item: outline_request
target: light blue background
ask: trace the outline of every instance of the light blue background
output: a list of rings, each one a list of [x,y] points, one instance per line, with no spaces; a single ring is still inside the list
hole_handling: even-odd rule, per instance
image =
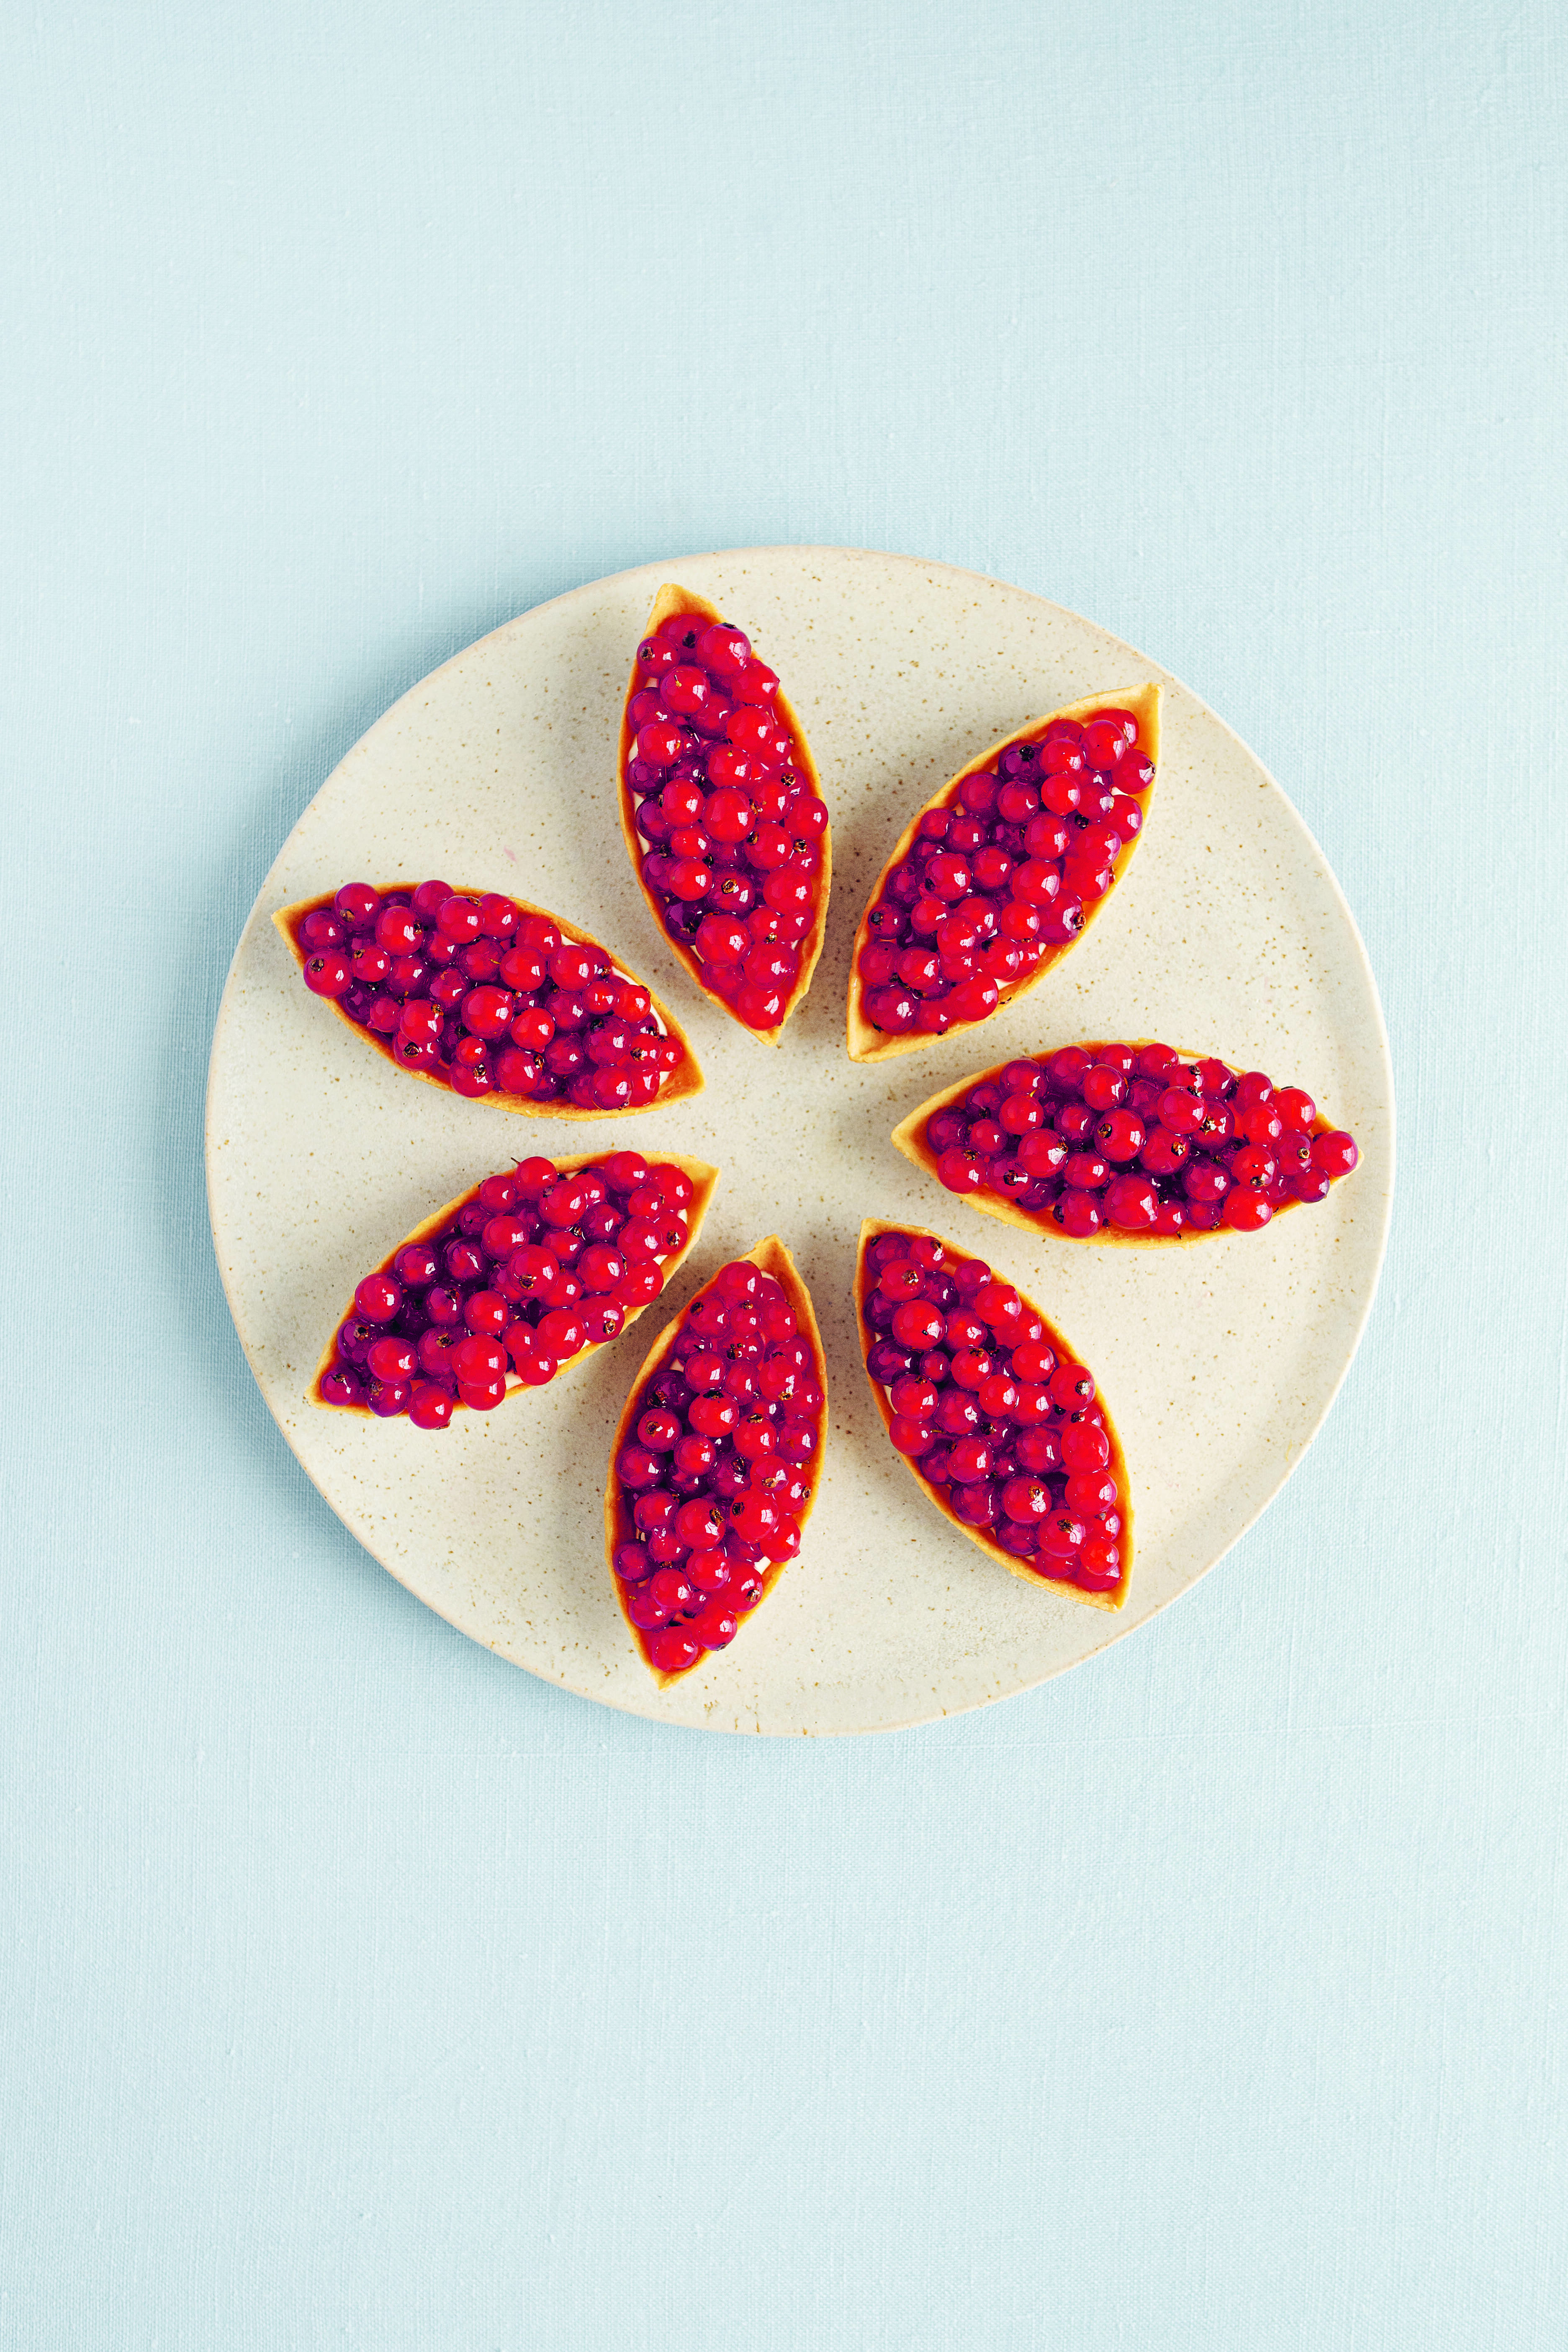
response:
[[[1563,827],[1565,45],[1551,0],[868,5],[121,5],[9,10],[1,62],[7,992],[4,2013],[1,2342],[34,2352],[251,2347],[1540,2347],[1568,2329],[1563,2057],[1567,1616],[1562,1512]],[[530,604],[604,572],[693,549],[785,540],[902,549],[998,573],[1090,614],[1190,680],[1281,777],[1342,877],[1383,985],[1401,1084],[1402,1177],[1391,1257],[1367,1341],[1321,1442],[1261,1526],[1173,1613],[1063,1682],[964,1721],[877,1741],[791,1746],[672,1734],[563,1696],[468,1645],[362,1555],[305,1482],[258,1400],[214,1274],[198,1144],[206,1046],[230,951],[267,865],[320,781],[383,706],[457,647]]]

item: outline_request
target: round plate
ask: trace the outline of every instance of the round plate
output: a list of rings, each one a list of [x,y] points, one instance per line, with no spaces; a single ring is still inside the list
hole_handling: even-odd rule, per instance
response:
[[[1351,915],[1325,861],[1284,795],[1230,730],[1170,676],[1084,619],[1014,588],[940,565],[853,550],[779,548],[684,558],[598,582],[519,617],[432,673],[368,730],[305,811],[268,878],[237,949],[214,1036],[207,1112],[208,1192],[216,1253],[240,1338],[268,1407],[308,1474],[355,1536],[411,1591],[474,1639],[537,1675],[609,1705],[669,1722],[771,1734],[843,1733],[910,1725],[1017,1693],[1094,1654],[1183,1592],[1238,1538],[1299,1462],[1343,1379],[1370,1307],[1388,1223],[1394,1153],[1392,1074],[1376,990]],[[1165,687],[1162,761],[1145,840],[1101,919],[1046,982],[977,1034],[878,1067],[851,1065],[843,1044],[847,958],[866,892],[909,814],[979,746],[1056,706],[1155,676]],[[436,1433],[310,1407],[304,1389],[357,1280],[435,1207],[517,1156],[632,1145],[704,1156],[722,1171],[702,1239],[669,1293],[626,1338],[556,1383]],[[1362,1166],[1320,1206],[1183,1251],[1101,1251],[983,1220],[916,1174],[888,1139],[909,1108],[967,1070],[1081,1038],[1147,1035],[1302,1085],[1362,1142]],[[633,1645],[609,1587],[600,1530],[606,1451],[630,1380],[667,1319],[723,1259],[776,1230],[810,1287],[829,1355],[831,1432],[824,1483],[801,1556],[733,1643],[661,1694]],[[809,737],[833,814],[835,883],[826,946],[810,993],[776,1051],[752,1039],[689,983],[651,923],[616,831],[616,743],[629,662],[653,593],[668,578],[715,601],[778,670]],[[351,877],[416,881],[438,872],[456,887],[507,890],[570,917],[633,964],[685,1022],[708,1086],[687,1103],[592,1127],[519,1118],[407,1082],[306,992],[270,914]],[[937,1227],[1026,1290],[1095,1371],[1117,1421],[1131,1470],[1138,1545],[1128,1604],[1115,1616],[1006,1574],[936,1516],[889,1445],[865,1382],[851,1302],[856,1235],[866,1213]]]

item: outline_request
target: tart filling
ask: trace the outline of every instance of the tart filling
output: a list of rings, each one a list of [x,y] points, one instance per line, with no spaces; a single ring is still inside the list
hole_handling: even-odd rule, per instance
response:
[[[1160,688],[1152,683],[1121,696],[1091,698],[1027,724],[982,753],[951,779],[905,829],[874,889],[856,938],[847,1002],[847,1045],[851,1059],[875,1062],[974,1026],[1037,984],[1081,937],[1123,875],[1143,829],[1159,753]]]
[[[962,1080],[929,1099],[893,1130],[892,1142],[910,1160],[981,1212],[1030,1230],[1047,1229],[1079,1241],[1146,1244],[1186,1241],[1215,1231],[1254,1232],[1288,1209],[1320,1202],[1359,1161],[1354,1138],[1333,1126],[1300,1087],[1276,1087],[1261,1071],[1238,1071],[1215,1057],[1183,1056],[1158,1041],[1074,1045],[1048,1055],[1022,1057]]]
[[[799,1547],[820,1481],[826,1422],[826,1377],[821,1341],[808,1293],[782,1242],[771,1236],[720,1269],[651,1351],[633,1385],[612,1445],[605,1498],[606,1550],[617,1600],[649,1668],[663,1686],[732,1641],[741,1620],[765,1598]]]
[[[603,1117],[683,1098],[702,1090],[702,1076],[679,1024],[638,978],[586,933],[544,910],[496,893],[455,892],[442,880],[379,889],[359,882],[278,911],[272,919],[298,959],[307,985],[400,1069],[467,1097],[492,1101],[513,1112],[567,1119]]]
[[[659,590],[634,664],[621,731],[619,772],[622,829],[640,887],[674,954],[698,985],[747,1029],[774,1046],[808,987],[823,945],[831,878],[830,819],[805,737],[774,673],[756,657],[746,636],[693,593],[669,584]]]
[[[444,1429],[458,1408],[490,1411],[521,1388],[545,1386],[588,1353],[612,1341],[655,1300],[696,1241],[719,1173],[703,1161],[670,1154],[650,1162],[633,1151],[559,1159],[531,1158],[488,1178],[426,1220],[359,1284],[307,1392],[314,1404],[390,1418],[405,1414],[420,1429]]]
[[[1118,1609],[1125,1601],[1132,1561],[1131,1513],[1125,1462],[1113,1423],[1090,1372],[1030,1300],[979,1260],[930,1232],[868,1219],[861,1231],[855,1295],[868,1380],[889,1439],[931,1501],[960,1531],[1020,1579],[1050,1584],[1098,1607]]]

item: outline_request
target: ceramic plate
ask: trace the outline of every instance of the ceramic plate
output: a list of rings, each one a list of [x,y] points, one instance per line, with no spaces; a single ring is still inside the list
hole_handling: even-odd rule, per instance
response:
[[[1392,1073],[1374,982],[1335,877],[1284,795],[1237,738],[1175,679],[1086,620],[1012,587],[932,563],[847,550],[782,548],[682,558],[595,583],[520,617],[447,662],[386,712],[331,775],[285,844],[239,942],[214,1036],[207,1113],[208,1192],[216,1252],[239,1335],[265,1399],[306,1471],[356,1538],[409,1589],[479,1643],[574,1692],[661,1721],[767,1734],[847,1733],[912,1724],[1024,1691],[1127,1634],[1188,1587],[1235,1543],[1300,1461],[1344,1376],[1370,1307],[1388,1223],[1394,1152]],[[867,891],[910,813],[975,750],[1039,711],[1156,677],[1165,688],[1161,768],[1144,844],[1099,923],[1043,985],[976,1034],[877,1067],[851,1065],[843,1044],[847,957]],[[435,1207],[517,1156],[602,1149],[680,1150],[722,1171],[701,1242],[668,1294],[627,1336],[555,1384],[435,1433],[308,1406],[304,1389],[354,1283]],[[918,1175],[888,1141],[905,1112],[965,1071],[1084,1037],[1153,1035],[1301,1084],[1362,1142],[1362,1167],[1321,1205],[1185,1251],[1098,1251],[980,1218]],[[812,1292],[829,1356],[831,1437],[823,1487],[801,1557],[731,1646],[661,1694],[633,1645],[608,1586],[600,1529],[606,1450],[629,1381],[658,1331],[720,1262],[774,1231],[787,1242]],[[654,592],[667,577],[702,593],[755,638],[805,723],[833,813],[835,879],[826,947],[810,994],[776,1051],[757,1044],[689,984],[653,927],[616,832],[616,740],[629,661]],[[505,890],[570,917],[630,961],[683,1020],[708,1078],[695,1100],[590,1128],[508,1114],[405,1081],[309,993],[270,919],[276,908],[350,879],[439,875],[457,887]],[[1009,1576],[935,1516],[887,1443],[860,1366],[850,1297],[857,1233],[866,1213],[935,1226],[1022,1285],[1096,1371],[1118,1423],[1131,1474],[1138,1549],[1128,1605],[1114,1616]]]

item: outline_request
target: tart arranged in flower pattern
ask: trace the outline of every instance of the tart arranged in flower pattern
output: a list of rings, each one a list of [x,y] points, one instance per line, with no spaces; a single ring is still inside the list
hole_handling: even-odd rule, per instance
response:
[[[1320,1202],[1359,1161],[1354,1138],[1332,1126],[1301,1087],[1275,1086],[1261,1070],[1238,1071],[1217,1058],[1183,1055],[1155,1040],[1073,1045],[1047,1055],[1021,1057],[955,1083],[924,1103],[893,1131],[892,1142],[904,1156],[977,1210],[1028,1230],[1049,1229],[1074,1240],[1139,1244],[1188,1241],[1216,1231],[1255,1232],[1286,1210]]]
[[[867,1220],[861,1229],[855,1296],[868,1381],[889,1439],[931,1501],[959,1531],[1018,1577],[1056,1586],[1098,1607],[1119,1610],[1127,1597],[1132,1558],[1131,1502],[1125,1463],[1113,1423],[1090,1372],[1031,1301],[977,1258],[926,1230]]]
[[[831,880],[830,818],[805,734],[773,672],[754,655],[748,638],[692,592],[667,584],[656,597],[632,671],[621,730],[619,770],[621,825],[639,885],[674,954],[700,988],[763,1042],[776,1045],[791,1015],[806,993],[823,945]]]
[[[498,893],[456,892],[441,880],[379,888],[357,882],[277,911],[272,919],[300,962],[307,986],[397,1067],[426,1082],[523,1114],[573,1120],[634,1112],[700,1092],[701,1073],[679,1023],[634,973],[582,929],[542,909]]]
[[[324,1354],[308,1394],[314,1404],[390,1418],[404,1414],[423,1430],[445,1428],[456,1409],[492,1410],[520,1388],[545,1386],[591,1351],[612,1341],[657,1298],[700,1234],[719,1171],[704,1161],[670,1154],[650,1161],[636,1151],[552,1159],[534,1157],[491,1175],[424,1222],[360,1283]]]
[[[662,1686],[693,1668],[709,1652],[729,1645],[742,1619],[765,1598],[799,1547],[820,1481],[826,1426],[826,1375],[820,1336],[808,1293],[781,1240],[773,1235],[718,1271],[652,1349],[632,1387],[611,1447],[605,1510],[606,1549],[616,1597],[646,1661]]]
[[[847,1047],[854,1061],[882,1061],[974,1026],[1034,987],[1083,935],[1124,875],[1145,823],[1160,749],[1160,688],[1151,683],[1123,695],[1090,698],[1028,723],[977,756],[941,789],[905,829],[872,892],[854,945],[847,1009]]]

